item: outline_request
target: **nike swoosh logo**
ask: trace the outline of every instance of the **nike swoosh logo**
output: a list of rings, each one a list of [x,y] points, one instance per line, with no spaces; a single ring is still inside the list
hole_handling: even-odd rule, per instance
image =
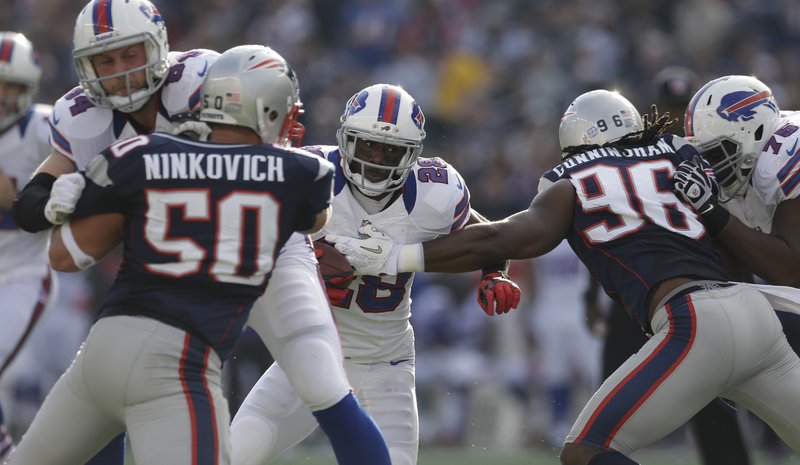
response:
[[[204,66],[204,67],[201,71],[197,73],[199,77],[203,77],[206,75],[208,67],[208,62],[206,59]]]
[[[794,144],[791,149],[790,148],[787,152],[787,155],[790,157],[794,155],[797,148],[798,142],[798,140],[796,139]]]
[[[366,251],[371,253],[378,254],[382,253],[382,248],[383,247],[379,246],[376,248],[371,248],[363,246],[359,246]]]
[[[388,362],[391,364],[389,365],[395,366],[401,363],[408,361],[410,359],[399,359],[401,360],[392,361]]]
[[[53,114],[53,125],[59,125],[57,124],[61,121],[60,120],[57,116],[58,115]]]

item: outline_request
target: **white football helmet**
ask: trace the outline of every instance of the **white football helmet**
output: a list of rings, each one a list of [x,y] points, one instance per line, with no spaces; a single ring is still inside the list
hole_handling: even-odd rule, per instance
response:
[[[293,70],[283,57],[269,47],[258,45],[243,45],[226,50],[209,68],[202,88],[203,108],[200,113],[200,120],[209,123],[226,124],[247,127],[256,132],[264,143],[288,146],[292,143],[299,145],[305,128],[296,120],[303,112],[298,80]]]
[[[731,75],[716,79],[706,84],[695,94],[686,110],[685,121],[685,135],[710,163],[721,189],[719,200],[725,202],[744,192],[747,188],[759,155],[776,128],[780,119],[779,107],[769,87],[754,77]]]
[[[38,55],[33,45],[23,34],[12,32],[0,32],[0,81],[23,85],[27,88],[17,96],[12,97],[5,95],[0,95],[0,133],[20,119],[28,110],[38,89],[40,79],[42,74]]]
[[[132,112],[140,109],[159,88],[163,85],[169,70],[167,58],[169,50],[166,27],[158,9],[149,0],[91,0],[78,15],[75,25],[73,41],[73,57],[79,77],[79,83],[89,100],[98,107],[115,109],[125,112]],[[133,45],[143,42],[147,57],[147,63],[143,66],[99,79],[90,59],[93,55]],[[122,76],[126,78],[127,96],[108,95],[101,85],[102,79],[117,78]],[[142,89],[131,89],[131,74],[142,70],[145,72],[146,84]]]
[[[361,90],[350,98],[340,119],[341,125],[337,132],[337,140],[341,155],[341,166],[347,179],[366,196],[377,196],[387,192],[391,192],[401,188],[417,160],[423,148],[423,141],[426,135],[424,128],[425,118],[421,109],[411,95],[399,86],[386,84],[375,84]],[[400,147],[406,152],[397,166],[387,166],[373,163],[357,158],[355,154],[356,142],[360,139],[368,140]],[[386,179],[379,181],[370,181],[365,175],[366,168],[387,171]]]
[[[601,146],[618,140],[623,137],[643,130],[643,122],[641,116],[631,102],[617,92],[605,90],[593,90],[577,97],[569,106],[561,118],[559,129],[559,139],[562,152],[567,148],[585,145],[594,145]]]

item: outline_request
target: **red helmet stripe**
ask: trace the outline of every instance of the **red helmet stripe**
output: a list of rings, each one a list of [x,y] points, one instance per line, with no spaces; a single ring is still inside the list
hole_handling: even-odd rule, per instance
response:
[[[399,111],[400,98],[400,93],[395,89],[387,86],[383,88],[381,99],[379,113],[379,121],[392,123],[393,124],[397,124],[397,120]]]
[[[111,15],[111,0],[97,0],[94,5],[93,11],[94,31],[95,35],[105,33],[111,31],[113,27],[113,23]]]
[[[14,42],[11,37],[5,36],[0,44],[0,61],[6,62],[10,62],[13,51],[14,46]]]

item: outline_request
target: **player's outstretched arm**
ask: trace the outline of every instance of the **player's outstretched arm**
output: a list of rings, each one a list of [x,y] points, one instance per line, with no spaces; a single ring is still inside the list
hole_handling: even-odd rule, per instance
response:
[[[537,195],[528,209],[517,213],[498,221],[471,225],[456,233],[427,242],[423,244],[425,271],[460,272],[479,269],[487,264],[506,259],[525,259],[539,256],[555,248],[566,235],[572,224],[573,209],[575,201],[575,191],[569,180],[560,180]]]
[[[477,301],[482,310],[489,316],[506,313],[518,306],[521,298],[521,291],[518,285],[508,276],[509,260],[504,260],[482,267],[482,275],[477,294]],[[467,225],[490,222],[489,220],[474,209],[471,209]]]
[[[49,256],[51,267],[57,271],[70,272],[78,271],[91,266],[98,260],[104,257],[122,241],[124,233],[124,215],[117,213],[107,213],[74,219],[67,223],[54,229],[50,240]]]
[[[500,221],[469,225],[460,231],[420,244],[396,244],[387,236],[370,225],[363,226],[359,230],[363,238],[328,235],[325,239],[336,244],[336,249],[347,256],[357,273],[374,275],[421,271],[461,272],[478,270],[487,265],[508,259],[525,259],[541,255],[555,248],[566,235],[572,224],[572,214],[575,201],[575,191],[569,180],[560,180],[536,196],[529,208]]]

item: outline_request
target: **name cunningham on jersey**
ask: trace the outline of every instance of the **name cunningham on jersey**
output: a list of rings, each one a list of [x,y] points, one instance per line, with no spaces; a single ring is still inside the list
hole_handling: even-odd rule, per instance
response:
[[[220,154],[190,153],[181,152],[179,153],[166,153],[144,154],[146,180],[177,179],[219,179],[253,181],[284,182],[283,158],[271,155],[255,154]]]
[[[675,153],[675,149],[665,140],[660,140],[654,145],[621,149],[613,147],[600,147],[577,154],[564,161],[552,169],[560,176],[564,175],[565,170],[598,158],[609,157],[622,157],[626,158],[641,157],[650,157],[660,155],[666,153]]]

